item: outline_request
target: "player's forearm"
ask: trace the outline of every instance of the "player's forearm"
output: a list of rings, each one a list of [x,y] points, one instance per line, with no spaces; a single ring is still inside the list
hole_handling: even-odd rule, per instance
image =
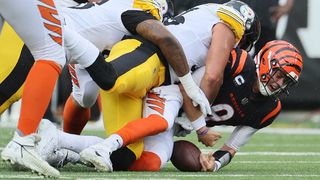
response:
[[[210,103],[212,103],[217,96],[219,92],[221,86],[223,82],[223,76],[221,77],[222,76],[215,78],[211,78],[205,75],[204,76],[201,82],[200,87],[203,91],[207,97]]]
[[[231,148],[226,145],[223,145],[223,147],[215,152],[214,152],[213,156],[215,159],[215,163],[214,167],[213,172],[216,172],[222,168],[228,165],[229,164],[236,153],[236,150],[235,150]]]
[[[188,119],[192,122],[197,119],[203,115],[201,111],[200,112],[199,107],[197,107],[193,106],[191,99],[188,97],[185,91],[181,85],[178,87],[180,87],[180,91],[183,97],[183,106],[182,106],[184,111],[187,115]]]
[[[138,24],[136,30],[139,34],[153,43],[158,46],[168,62],[173,69],[179,78],[185,75],[190,71],[187,62],[185,55],[182,48],[180,44],[177,40],[161,23],[161,22],[154,20],[147,20]]]

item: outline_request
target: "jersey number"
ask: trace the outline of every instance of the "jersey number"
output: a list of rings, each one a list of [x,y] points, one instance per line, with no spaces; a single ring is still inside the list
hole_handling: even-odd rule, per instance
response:
[[[215,112],[213,113],[211,118],[215,121],[225,121],[231,118],[234,114],[234,110],[230,105],[226,104],[217,104],[219,105],[215,105],[210,108]]]

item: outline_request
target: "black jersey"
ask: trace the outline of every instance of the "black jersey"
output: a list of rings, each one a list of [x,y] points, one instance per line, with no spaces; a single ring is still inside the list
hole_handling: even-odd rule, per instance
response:
[[[271,96],[262,96],[261,94],[253,93],[252,87],[255,82],[257,77],[256,74],[255,64],[252,58],[243,50],[239,49],[232,51],[230,58],[225,69],[223,85],[221,87],[218,95],[212,105],[212,110],[216,113],[212,116],[206,118],[207,126],[211,127],[217,125],[230,125],[234,126],[243,125],[249,126],[258,129],[265,127],[271,124],[275,118],[279,113],[281,108],[281,104],[278,98]]]

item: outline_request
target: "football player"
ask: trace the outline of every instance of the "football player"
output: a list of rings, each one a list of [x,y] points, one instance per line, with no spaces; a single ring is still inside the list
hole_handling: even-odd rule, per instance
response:
[[[83,66],[98,84],[104,89],[112,86],[117,76],[117,74],[110,63],[106,63],[96,47],[101,48],[111,47],[115,42],[120,41],[124,34],[130,34],[127,29],[130,29],[132,33],[137,33],[158,44],[166,56],[168,61],[180,78],[186,88],[190,90],[189,94],[194,101],[201,106],[205,114],[207,114],[206,109],[210,110],[208,102],[201,90],[195,84],[191,78],[186,60],[182,50],[179,44],[173,36],[163,26],[159,21],[162,17],[162,13],[164,1],[133,1],[131,0],[118,2],[114,0],[102,1],[98,3],[89,3],[79,7],[62,9],[67,26],[64,28],[65,40],[65,46],[67,50],[68,62],[77,62]],[[60,67],[57,66],[55,76],[45,79],[45,83],[41,83],[50,89],[44,94],[32,90],[33,97],[25,94],[23,103],[17,131],[22,136],[34,132],[49,101],[55,80],[59,73]],[[10,150],[13,144],[17,144],[15,140],[12,140],[2,153],[2,159],[9,160],[20,163],[17,160],[15,151]],[[91,32],[104,34],[102,36],[92,36]],[[53,28],[52,24],[45,24],[46,28]],[[57,62],[62,66],[65,62],[65,60]],[[43,74],[53,74],[49,71]],[[41,98],[34,98],[34,96],[40,96],[41,94]],[[36,105],[29,104],[36,101]],[[56,41],[58,38],[51,36]],[[71,30],[76,28],[77,32]],[[31,91],[25,91],[27,93],[31,93]],[[38,75],[40,78],[45,76]],[[91,17],[97,17],[95,20]],[[58,35],[61,32],[57,31]],[[48,14],[41,14],[44,16]],[[89,42],[90,40],[94,45]]]
[[[281,111],[281,103],[279,97],[283,93],[288,94],[290,88],[297,84],[299,78],[303,67],[302,57],[299,51],[291,44],[285,41],[280,40],[276,40],[267,43],[259,52],[255,57],[253,62],[245,52],[237,51],[233,53],[234,59],[228,63],[226,72],[229,72],[225,79],[219,94],[212,104],[212,110],[216,113],[210,117],[201,116],[187,108],[184,109],[190,118],[198,118],[203,119],[207,127],[210,127],[222,125],[235,126],[234,130],[229,138],[220,149],[213,153],[205,154],[201,154],[200,159],[203,171],[217,171],[228,164],[232,159],[240,148],[245,145],[258,130],[270,125]],[[189,122],[181,119],[180,122]],[[184,107],[190,107],[190,101],[188,105]],[[187,99],[184,103],[188,103]]]
[[[44,111],[51,96],[51,93],[54,87],[55,81],[59,75],[62,63],[66,61],[63,43],[63,33],[61,20],[55,4],[54,0],[39,1],[33,0],[4,0],[0,2],[0,31],[1,33],[5,21],[10,24],[30,50],[36,62],[32,67],[27,77],[23,95],[21,114],[17,130],[13,139],[8,146],[14,149],[18,149],[22,147],[21,153],[16,153],[6,147],[2,152],[2,158],[22,165],[46,176],[58,177],[60,172],[41,159],[34,149],[39,138],[35,133],[39,121],[33,119],[35,112],[43,110]],[[15,80],[9,79],[15,77],[11,76],[4,84],[9,83],[15,83]],[[16,92],[12,91],[7,93],[12,95]],[[21,43],[17,46],[21,49]],[[33,110],[29,112],[29,107]],[[20,62],[18,66],[22,67]],[[21,62],[25,63],[30,66],[27,62]],[[20,87],[15,90],[19,91]],[[9,63],[5,65],[11,65]]]
[[[207,79],[209,83],[202,83],[201,86],[204,90],[207,97],[211,96],[217,92],[221,84],[222,72],[231,50],[234,47],[238,44],[242,47],[250,49],[251,47],[250,43],[257,39],[260,33],[260,25],[253,11],[245,4],[239,1],[230,1],[232,2],[226,3],[224,7],[219,9],[209,7],[205,10],[196,8],[191,9],[173,19],[164,23],[171,29],[175,29],[175,36],[180,39],[180,43],[187,41],[194,42],[196,39],[201,44],[203,49],[207,49],[210,44],[215,44],[210,47],[209,55],[206,63],[217,63],[206,70],[206,75],[203,79]],[[74,78],[73,92],[66,104],[64,116],[64,128],[66,132],[79,134],[85,125],[89,117],[89,108],[95,102],[98,92],[98,86],[94,84],[88,75],[84,76],[87,72],[80,66],[76,66],[70,69]],[[188,55],[196,52],[196,48],[190,47],[190,52],[186,52],[187,57],[194,59],[200,57],[204,59],[207,53],[203,52],[197,55]],[[180,33],[174,25],[180,28],[181,25],[186,27],[184,33]],[[188,35],[193,36],[184,40],[181,36],[187,37]],[[207,23],[203,23],[198,19],[205,19]],[[203,65],[195,63],[193,68]],[[193,28],[201,25],[202,28]],[[198,14],[194,12],[204,11]],[[194,62],[189,62],[189,66]],[[183,23],[187,17],[186,23]],[[211,37],[215,38],[211,41]],[[212,36],[212,33],[217,35]],[[190,61],[197,61],[195,60],[189,60]],[[240,12],[240,6],[242,9]],[[213,56],[216,58],[213,60]]]
[[[241,146],[245,145],[253,135],[256,132],[260,129],[266,127],[272,123],[279,113],[281,109],[281,103],[278,96],[284,93],[288,93],[289,88],[297,84],[302,68],[302,58],[298,50],[292,45],[285,41],[276,40],[267,43],[255,58],[255,62],[245,51],[238,49],[233,50],[225,69],[224,83],[221,88],[220,92],[212,104],[212,109],[216,114],[206,117],[205,122],[208,127],[219,125],[223,125],[236,126],[230,137],[218,151],[207,155],[203,154],[200,157],[203,171],[217,171],[228,164]],[[128,170],[141,171],[158,171],[170,159],[173,148],[173,135],[177,128],[171,128],[164,132],[153,136],[144,137],[144,150],[140,158],[133,163]],[[150,91],[144,101],[144,117],[157,114],[161,114],[159,107],[154,105],[164,103],[163,115],[169,122],[173,122],[183,102],[183,95],[181,94],[177,85],[172,85],[168,86],[161,86]],[[57,148],[64,148],[72,150],[78,153],[91,144],[102,143],[103,139],[97,137],[87,136],[78,136],[57,131],[53,125],[49,122],[43,121],[41,127],[41,133],[45,139],[55,139],[54,143],[46,143],[49,144],[61,144]],[[180,117],[175,120],[176,125],[189,128],[193,126],[186,118]],[[199,84],[205,70],[204,66],[194,72],[193,77]],[[112,161],[115,165],[117,161],[127,161],[126,156],[118,157],[118,159],[113,156]],[[184,109],[188,113],[191,102],[185,101]],[[49,138],[48,133],[59,137],[57,138]]]
[[[178,78],[170,68],[164,68],[166,62],[162,60],[161,53],[154,56],[157,50],[153,48],[151,44],[142,40],[142,44],[129,39],[119,43],[112,48],[110,55],[107,59],[118,69],[123,72],[113,88],[108,91],[101,91],[101,96],[103,111],[103,116],[106,133],[108,137],[105,142],[93,146],[84,150],[81,154],[84,161],[88,161],[93,164],[98,169],[106,171],[112,171],[113,167],[109,156],[112,152],[123,147],[127,147],[133,152],[130,159],[139,158],[143,148],[142,138],[148,136],[157,134],[171,128],[174,122],[168,122],[163,113],[163,99],[156,96],[150,102],[156,103],[152,106],[159,111],[159,114],[152,114],[141,119],[142,103],[142,98],[148,90],[153,87],[178,82]],[[224,68],[229,56],[231,49],[240,43],[241,48],[246,48],[255,42],[259,36],[260,30],[259,22],[251,9],[244,3],[237,1],[232,1],[225,4],[205,4],[191,9],[170,20],[166,24],[168,29],[180,42],[187,56],[189,66],[193,69],[206,65],[206,71],[205,81],[210,81],[211,77],[217,83],[214,90],[219,89],[221,84],[220,79],[223,75],[214,73],[213,71],[221,72],[223,74]],[[219,138],[219,134],[206,129],[205,124],[203,127],[197,126],[196,131],[201,134],[206,130],[206,136],[199,136],[200,141],[211,147]],[[129,67],[128,63],[135,59],[135,62],[140,62],[135,68]],[[241,40],[244,35],[245,38],[246,44]],[[170,72],[164,75],[167,70]],[[173,112],[172,116],[176,116]]]
[[[70,8],[61,8],[67,25],[65,28],[65,42],[69,63],[78,62],[88,73],[82,76],[88,76],[92,84],[93,80],[103,89],[110,89],[117,77],[117,73],[110,64],[105,62],[103,57],[99,55],[98,51],[91,43],[98,47],[100,51],[111,48],[113,44],[121,40],[124,35],[132,33],[139,34],[158,45],[186,88],[190,90],[188,93],[195,103],[200,105],[201,109],[205,114],[210,113],[209,103],[200,89],[195,84],[190,75],[190,71],[184,54],[179,43],[171,33],[167,31],[159,21],[162,19],[162,12],[167,8],[167,4],[165,0],[134,1],[130,0],[120,3],[114,0],[102,1],[98,3],[90,3],[84,4],[78,7]],[[39,116],[42,111],[40,110],[34,113],[27,113],[31,116]],[[69,101],[67,103],[67,109],[71,109],[69,114],[78,114],[81,118],[81,113],[74,113],[73,109],[68,107]],[[68,126],[68,115],[66,115],[66,129]],[[33,131],[32,126],[28,131]],[[35,117],[33,119],[39,119]]]
[[[184,15],[179,16],[171,25],[172,29],[176,29],[178,37],[178,28],[175,27],[175,24],[182,24],[179,27],[186,24],[185,32],[198,37],[197,32],[190,32],[188,26],[194,27],[193,23],[199,22],[193,18],[199,12],[204,11],[200,15],[209,18],[206,20],[210,23],[203,23],[202,26],[208,26],[208,28],[204,29],[203,35],[205,35],[210,38],[202,39],[202,37],[195,39],[190,36],[193,39],[191,39],[194,43],[189,45],[190,50],[193,50],[197,48],[197,44],[199,44],[199,49],[205,50],[198,56],[194,54],[198,53],[194,51],[190,52],[190,56],[195,55],[194,58],[200,59],[199,62],[190,62],[196,64],[194,67],[200,66],[204,64],[204,60],[207,46],[214,41],[214,37],[211,42],[212,27],[220,27],[222,26],[228,29],[235,41],[234,42],[233,47],[239,43],[245,46],[250,45],[250,43],[254,42],[259,35],[259,24],[255,16],[251,14],[248,17],[241,14],[239,7],[238,10],[231,7],[226,4],[225,6],[215,5],[207,5],[196,8],[189,11],[187,16],[186,14],[186,19],[190,18],[190,21],[185,21],[189,23],[184,23]],[[127,81],[133,84],[133,91],[131,86],[124,90],[127,94],[121,92],[123,90],[121,86],[125,81],[120,79],[131,78],[136,76],[130,76],[130,72],[120,78],[117,82],[118,83],[113,89],[106,93],[106,99],[114,104],[119,103],[116,97],[120,93],[120,95],[124,95],[127,101],[119,101],[123,104],[122,106],[116,105],[117,106],[112,105],[107,107],[120,108],[123,113],[119,113],[122,118],[117,117],[124,122],[119,123],[113,127],[106,126],[112,129],[107,131],[109,134],[117,130],[125,124],[128,122],[123,120],[129,119],[130,120],[140,117],[142,104],[141,95],[145,94],[146,90],[159,83],[161,84],[164,78],[163,75],[163,68],[159,67],[159,60],[152,59],[151,68],[143,68],[146,66],[141,66],[132,72],[139,72],[143,75],[144,72],[150,73],[150,79],[143,85],[140,80],[136,83],[136,81],[132,80]],[[160,117],[156,116],[152,116],[155,120],[150,122],[155,123],[158,129],[153,130],[151,129],[144,129],[148,126],[140,126],[144,128],[142,128],[135,132],[134,136],[127,136],[123,135],[125,141],[124,146],[131,141],[135,142],[134,141],[141,136],[149,135],[151,133],[160,132],[171,126],[170,126]],[[109,59],[119,71],[119,73],[125,73],[132,67],[125,67],[121,66],[122,62],[127,62],[123,60],[125,58],[117,58],[114,60],[112,59],[118,56],[121,57],[116,53],[112,54],[111,52]],[[133,103],[132,107],[136,107],[134,106],[137,102],[141,105],[135,108],[139,110],[134,110],[135,113],[127,113],[125,109],[129,103],[132,97],[136,98],[138,95],[138,101],[132,101]],[[124,50],[124,45],[119,44],[115,49],[114,52],[121,51],[128,52],[128,50]],[[142,143],[137,143],[140,144],[137,152],[135,152],[133,157],[139,157],[139,151],[141,155]],[[113,111],[110,113],[104,113],[109,115],[104,117],[105,121],[107,118],[111,119],[110,124],[114,124],[113,118],[107,117],[109,116],[113,116]],[[219,17],[216,13],[212,13],[212,10],[219,12],[229,13],[229,16],[225,16],[221,13]],[[233,14],[238,14],[239,22],[234,19],[230,19]],[[140,42],[133,42],[131,41],[134,46],[136,46],[131,48],[135,50],[137,45],[140,46]],[[242,36],[246,37],[240,41],[242,37],[238,37],[238,32],[242,33],[246,33]],[[171,73],[174,82],[179,79]],[[141,48],[145,49],[148,44],[147,41]],[[242,4],[244,9],[249,10],[247,6]],[[128,128],[124,128],[123,133],[126,133],[126,130],[131,128],[126,127]],[[136,87],[135,84],[139,84],[143,87]],[[155,70],[154,72],[147,71],[148,69]],[[212,44],[219,45],[218,41]],[[140,123],[135,123],[135,126],[139,126]],[[134,88],[138,88],[139,92],[137,92]],[[224,20],[221,24],[217,22]],[[235,29],[240,28],[236,33]],[[158,72],[160,73],[155,76],[154,74]],[[129,45],[125,45],[125,49],[129,49],[126,47]],[[139,51],[135,51],[134,53],[138,52],[139,55],[140,48]],[[155,52],[153,49],[151,55]],[[150,53],[145,56],[149,57]],[[142,124],[143,124],[147,121],[144,120]],[[142,69],[146,69],[146,71],[142,71]],[[221,33],[223,31],[217,30]],[[187,38],[184,42],[189,40]],[[248,24],[245,27],[244,24]],[[132,62],[138,62],[137,60]],[[159,75],[161,77],[157,79]],[[116,94],[112,94],[113,91]],[[108,99],[108,93],[110,97]],[[247,44],[242,42],[247,42]],[[118,116],[117,114],[114,116]]]

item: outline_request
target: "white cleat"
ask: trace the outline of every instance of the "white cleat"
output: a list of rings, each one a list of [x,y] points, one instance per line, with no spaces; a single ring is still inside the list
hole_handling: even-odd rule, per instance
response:
[[[87,148],[80,152],[80,160],[85,164],[92,164],[97,170],[102,171],[112,172],[113,170],[112,161],[111,163],[110,156],[112,151],[111,150],[109,147],[102,143],[98,143],[98,144],[91,146]]]
[[[37,148],[39,153],[44,160],[48,161],[54,153],[59,147],[58,146],[59,141],[58,130],[54,124],[48,120],[46,119],[42,119],[39,125],[38,130],[38,134],[41,138],[41,140],[38,144]]]
[[[51,165],[54,167],[59,168],[61,168],[67,164],[70,163],[74,164],[81,163],[80,159],[80,155],[77,153],[73,151],[66,149],[58,149],[60,150],[56,150],[54,153],[47,157],[46,161]]]
[[[60,175],[59,171],[54,168],[48,164],[45,160],[42,159],[37,150],[37,143],[41,140],[40,136],[34,133],[27,136],[21,137],[15,132],[14,136],[13,138],[3,150],[1,154],[1,158],[6,161],[10,161],[13,164],[18,164],[30,169],[33,171],[38,173],[47,177],[54,177],[58,178]]]
[[[55,125],[50,121],[46,119],[42,119],[41,123],[39,125],[38,129],[38,133],[41,138],[41,140],[38,144],[38,151],[42,158],[46,160],[49,164],[55,167],[60,168],[70,162],[71,163],[75,163],[73,164],[80,162],[80,155],[77,153],[73,151],[65,149],[60,149],[59,144],[59,137],[58,135],[59,131]]]

